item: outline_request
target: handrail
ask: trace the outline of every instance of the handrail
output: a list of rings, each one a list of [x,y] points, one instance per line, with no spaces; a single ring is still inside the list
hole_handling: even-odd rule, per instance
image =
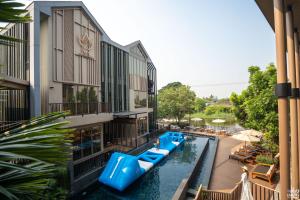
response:
[[[0,133],[10,130],[19,126],[27,120],[21,120],[19,121],[0,121]]]
[[[230,191],[206,190],[200,186],[196,196],[194,200],[208,200],[212,199],[225,200],[240,200],[242,192],[242,181],[241,181]],[[250,181],[251,191],[254,200],[268,200],[270,199],[279,200],[279,192],[273,189],[265,187],[265,186],[258,184],[254,183]]]
[[[201,200],[201,199],[202,185],[203,184],[201,184],[198,189],[195,199],[196,200]]]
[[[236,185],[231,191],[227,192],[223,192],[215,190],[206,190],[201,188],[201,190],[199,194],[197,199],[195,197],[195,200],[207,200],[213,199],[224,200],[240,200],[241,196],[242,186],[242,181],[241,181],[236,184]]]

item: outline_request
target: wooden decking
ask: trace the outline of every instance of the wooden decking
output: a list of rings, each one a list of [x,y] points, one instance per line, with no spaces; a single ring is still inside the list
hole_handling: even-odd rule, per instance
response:
[[[242,172],[241,168],[244,164],[236,160],[228,159],[232,149],[238,145],[242,144],[244,142],[239,141],[227,136],[219,136],[219,143],[214,165],[212,172],[209,188],[211,190],[229,190],[235,187],[238,182],[240,181]],[[279,179],[277,174],[273,179],[273,185],[270,184],[266,181],[259,179],[253,179],[249,176],[250,181],[257,184],[261,185],[265,187],[275,189]],[[250,174],[254,166],[249,164],[247,164]]]
[[[231,152],[231,149],[238,145],[242,143],[243,142],[230,138],[232,137],[224,136],[220,136],[219,139],[219,143],[217,152],[214,165],[212,174],[209,187],[210,190],[226,190],[234,188],[239,181],[241,180],[241,176],[242,172],[241,169],[242,163],[235,160],[229,159],[229,156]]]

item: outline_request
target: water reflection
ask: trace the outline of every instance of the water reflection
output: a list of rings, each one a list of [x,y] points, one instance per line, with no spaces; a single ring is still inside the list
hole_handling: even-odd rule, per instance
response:
[[[197,155],[197,144],[196,144],[192,142],[197,138],[193,137],[188,139],[185,143],[185,145],[180,146],[178,150],[175,152],[174,159],[179,163],[190,163],[196,159]],[[178,152],[181,150],[183,152]]]

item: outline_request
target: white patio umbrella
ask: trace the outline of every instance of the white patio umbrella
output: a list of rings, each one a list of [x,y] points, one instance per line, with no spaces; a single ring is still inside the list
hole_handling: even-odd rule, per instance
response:
[[[249,135],[252,136],[259,137],[263,136],[263,133],[252,129],[250,129],[248,130],[240,131],[241,134]]]
[[[215,119],[211,121],[214,123],[224,123],[226,121],[222,119]]]
[[[232,138],[238,140],[245,141],[245,146],[246,144],[246,142],[251,142],[249,143],[254,142],[259,142],[260,140],[260,138],[250,135],[247,133],[241,133],[239,134],[238,134],[231,136]]]
[[[204,119],[198,118],[193,118],[190,120],[195,121],[202,121]]]
[[[198,123],[199,122],[203,120],[204,119],[198,118],[192,118],[191,121],[195,122],[196,127]]]
[[[162,121],[167,122],[175,122],[175,119],[169,119],[163,118]]]
[[[244,134],[240,133],[242,134],[238,134],[231,136],[231,137],[235,139],[247,142],[258,142],[261,140],[257,137],[246,134]]]
[[[211,123],[217,123],[218,125],[218,130],[219,128],[219,124],[224,123],[226,121],[222,119],[215,119],[211,121],[213,122]]]

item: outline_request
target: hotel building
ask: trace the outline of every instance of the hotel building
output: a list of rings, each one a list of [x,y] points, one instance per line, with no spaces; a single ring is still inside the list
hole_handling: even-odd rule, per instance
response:
[[[139,41],[123,46],[111,40],[82,2],[78,1],[34,1],[26,8],[33,21],[26,24],[9,24],[0,33],[21,39],[26,42],[17,43],[8,46],[0,45],[0,123],[1,131],[5,131],[16,123],[30,118],[51,112],[69,110],[71,114],[65,119],[69,122],[68,127],[74,128],[73,158],[69,165],[69,172],[71,192],[79,191],[95,181],[99,174],[100,169],[105,165],[112,151],[122,151],[126,152],[134,150],[150,141],[156,132],[156,69],[142,43]]]

